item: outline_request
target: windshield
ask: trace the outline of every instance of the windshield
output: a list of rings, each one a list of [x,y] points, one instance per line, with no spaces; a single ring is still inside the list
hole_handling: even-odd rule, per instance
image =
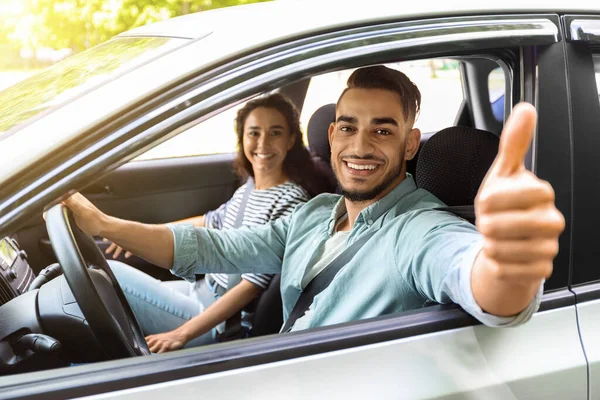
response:
[[[116,38],[89,50],[70,57],[39,73],[0,92],[0,141],[7,137],[7,132],[12,128],[28,120],[54,106],[61,105],[83,93],[119,75],[186,42],[186,39],[140,37],[139,38],[124,37]]]

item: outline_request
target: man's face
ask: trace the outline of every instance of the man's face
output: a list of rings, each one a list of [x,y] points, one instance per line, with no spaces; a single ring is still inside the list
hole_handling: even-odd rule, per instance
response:
[[[405,178],[405,161],[414,158],[420,141],[420,131],[409,126],[403,114],[401,100],[398,94],[392,91],[377,89],[350,89],[341,97],[336,112],[336,121],[329,127],[329,138],[331,149],[331,164],[343,194],[349,201],[358,202],[378,200],[387,194]]]

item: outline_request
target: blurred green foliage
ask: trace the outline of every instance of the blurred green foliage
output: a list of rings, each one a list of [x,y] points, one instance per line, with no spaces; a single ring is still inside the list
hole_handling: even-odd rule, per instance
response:
[[[185,14],[230,6],[260,2],[269,0],[0,0],[0,45],[8,46],[14,49],[37,49],[43,47],[48,47],[56,49],[69,48],[76,52],[82,51],[105,41],[117,34],[135,27]]]

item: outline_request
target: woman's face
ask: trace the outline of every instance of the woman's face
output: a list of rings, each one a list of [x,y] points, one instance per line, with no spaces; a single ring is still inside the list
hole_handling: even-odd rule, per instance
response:
[[[243,149],[245,155],[252,165],[253,169],[255,175],[262,174],[281,173],[283,164],[288,151],[292,148],[295,140],[295,135],[291,134],[286,120],[282,113],[277,110],[272,108],[258,107],[251,112],[245,120],[243,134]]]

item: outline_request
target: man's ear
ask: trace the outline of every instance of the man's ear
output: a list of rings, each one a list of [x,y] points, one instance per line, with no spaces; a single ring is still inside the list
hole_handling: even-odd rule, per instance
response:
[[[329,145],[331,149],[332,143],[333,135],[335,128],[335,122],[334,122],[332,123],[331,123],[328,129],[328,135]]]
[[[421,131],[417,128],[413,128],[407,135],[405,150],[405,160],[412,160],[415,156],[418,151],[420,143],[421,137]]]

